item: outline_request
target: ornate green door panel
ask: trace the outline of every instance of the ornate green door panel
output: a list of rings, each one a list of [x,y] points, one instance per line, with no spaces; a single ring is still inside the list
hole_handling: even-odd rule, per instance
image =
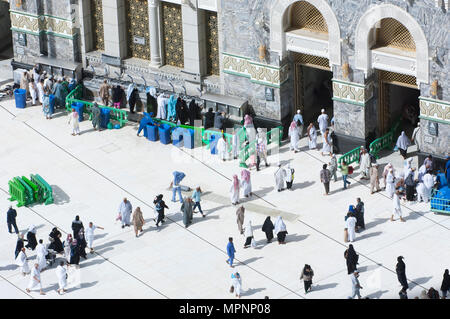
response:
[[[150,44],[149,27],[148,4],[148,0],[126,0],[125,3],[126,14],[127,30],[127,40],[128,56],[141,59],[150,60]]]
[[[220,75],[219,49],[218,32],[218,21],[216,12],[206,11],[206,22],[207,56],[207,75]]]
[[[182,13],[180,5],[164,2],[162,4],[163,27],[164,45],[165,60],[165,64],[170,65],[181,68],[184,68],[184,54],[183,41],[182,18]]]
[[[104,50],[104,34],[103,19],[102,0],[90,0],[91,8],[91,22],[92,26],[93,46],[93,50]]]

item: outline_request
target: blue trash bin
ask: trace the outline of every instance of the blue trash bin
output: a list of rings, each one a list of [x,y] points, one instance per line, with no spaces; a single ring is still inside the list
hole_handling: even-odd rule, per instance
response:
[[[79,122],[82,122],[84,119],[83,114],[84,108],[84,104],[80,102],[76,102],[72,103],[71,107],[76,110],[79,115]]]
[[[54,113],[55,103],[55,95],[51,94],[49,96],[49,108],[50,114],[53,114]]]
[[[161,143],[166,145],[170,143],[171,141],[170,131],[171,129],[170,125],[166,124],[162,124],[158,129],[159,137]]]
[[[100,121],[100,127],[106,129],[108,126],[110,119],[110,110],[106,108],[101,108]]]
[[[147,139],[154,142],[158,140],[159,138],[158,131],[158,127],[157,127],[153,125],[147,125],[145,130],[147,133]]]
[[[218,140],[219,142],[220,135],[218,135],[214,134],[210,136],[209,147],[210,145],[211,154],[213,155],[217,155],[218,153],[217,146]]]
[[[183,134],[183,139],[184,147],[188,149],[194,149],[194,130],[192,129],[184,129]]]
[[[15,91],[14,89],[14,94],[16,106],[16,108],[25,108],[26,106],[26,90],[24,89],[16,89]]]
[[[179,127],[176,127],[172,132],[172,141],[173,145],[177,147],[181,147],[182,146],[183,138],[183,133],[184,129]]]

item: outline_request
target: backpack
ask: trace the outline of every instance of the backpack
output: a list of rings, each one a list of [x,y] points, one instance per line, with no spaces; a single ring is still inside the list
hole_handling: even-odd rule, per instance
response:
[[[158,211],[161,211],[162,209],[161,201],[157,201],[155,205],[155,209]]]

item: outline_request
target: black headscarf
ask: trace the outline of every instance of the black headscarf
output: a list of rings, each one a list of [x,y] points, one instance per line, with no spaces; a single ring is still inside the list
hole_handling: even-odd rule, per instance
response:
[[[356,266],[358,263],[359,256],[357,255],[355,250],[354,249],[352,244],[350,244],[348,249],[346,251],[346,256],[347,254],[346,261],[348,272],[348,274],[352,274],[356,269]]]
[[[441,287],[441,291],[446,291],[450,289],[450,278],[449,271],[450,270],[446,269],[443,276],[443,279]]]
[[[270,221],[270,216],[268,216],[265,221],[262,227],[262,231],[265,232],[269,232],[273,231],[274,227],[274,226],[271,220]]]

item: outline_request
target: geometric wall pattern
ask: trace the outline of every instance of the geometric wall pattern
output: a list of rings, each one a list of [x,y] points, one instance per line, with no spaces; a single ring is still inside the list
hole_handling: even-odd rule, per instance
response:
[[[286,81],[289,74],[287,70],[288,66],[287,64],[281,67],[272,66],[253,61],[249,58],[239,56],[226,53],[223,53],[223,72],[226,73],[249,78],[252,82],[278,88]]]
[[[419,97],[420,103],[420,117],[428,120],[442,122],[446,124],[450,124],[450,103],[439,100],[431,99],[432,98]]]

